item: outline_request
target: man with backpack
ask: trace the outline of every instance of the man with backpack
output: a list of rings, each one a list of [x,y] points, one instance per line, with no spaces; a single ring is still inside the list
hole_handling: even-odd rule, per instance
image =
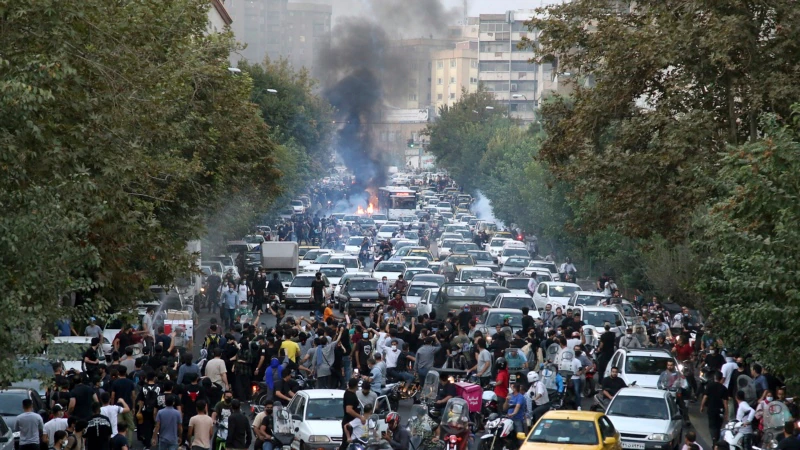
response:
[[[142,415],[142,422],[137,428],[139,431],[139,438],[143,443],[145,449],[149,448],[149,444],[151,443],[155,426],[155,418],[158,411],[158,399],[162,394],[163,388],[156,383],[156,375],[153,371],[146,375],[147,382],[142,388],[142,393],[139,397],[139,410]]]

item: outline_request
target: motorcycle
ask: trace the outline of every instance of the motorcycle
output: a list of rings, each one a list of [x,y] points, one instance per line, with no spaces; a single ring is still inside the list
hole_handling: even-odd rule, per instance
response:
[[[789,409],[783,402],[777,401],[772,401],[767,404],[763,411],[761,422],[763,430],[761,441],[761,446],[768,449],[772,449],[777,447],[777,443],[776,438],[781,435],[785,423],[791,420],[792,415]]]
[[[591,411],[600,412],[604,412],[607,408],[610,402],[610,399],[606,398],[603,391],[601,390],[593,396],[593,400],[592,404],[590,408]]]
[[[291,444],[294,439],[294,432],[292,428],[291,416],[288,410],[278,404],[273,407],[273,437],[272,442],[274,450],[291,450]]]
[[[743,441],[745,434],[741,432],[741,428],[743,428],[743,424],[738,421],[734,420],[727,423],[722,430],[722,439],[729,444],[731,450],[743,450]]]
[[[423,404],[412,405],[410,416],[407,425],[411,438],[410,440],[411,450],[417,450],[438,448],[438,442],[435,441],[435,431],[439,424],[429,417],[427,406]]]
[[[469,416],[469,406],[466,400],[455,397],[450,399],[441,414],[440,435],[444,435],[444,450],[466,450],[468,447],[471,431]]]
[[[366,426],[366,431],[367,437],[352,437],[353,441],[348,448],[350,450],[391,450],[392,448],[388,442],[382,438],[377,419],[373,416],[368,419]]]
[[[439,373],[434,370],[430,370],[426,375],[422,389],[420,392],[419,401],[427,406],[427,412],[431,419],[438,422],[441,417],[441,409],[437,408],[436,407],[435,403],[438,392],[440,382],[439,381]]]
[[[515,449],[519,446],[514,429],[514,425],[512,420],[508,418],[502,417],[493,412],[488,418],[485,429],[488,432],[481,437],[480,450],[510,450]]]

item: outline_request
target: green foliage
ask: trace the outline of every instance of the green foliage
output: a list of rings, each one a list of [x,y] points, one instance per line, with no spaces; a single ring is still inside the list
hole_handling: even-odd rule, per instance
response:
[[[800,267],[797,250],[800,246],[800,229],[796,226],[800,220],[800,181],[797,176],[800,171],[800,141],[797,130],[779,126],[775,116],[769,115],[761,122],[766,137],[755,142],[732,148],[720,155],[718,187],[724,193],[712,206],[707,215],[698,220],[697,225],[703,232],[694,243],[695,250],[704,256],[698,288],[713,313],[714,332],[725,338],[729,347],[745,348],[773,370],[786,376],[791,384],[800,384],[796,369],[800,364],[800,355],[787,349],[793,348],[796,342],[795,326],[800,308],[800,283],[797,275]]]
[[[51,333],[55,319],[67,315],[75,317],[127,309],[151,283],[168,284],[189,267],[189,256],[184,253],[185,242],[201,234],[204,217],[215,212],[229,194],[245,197],[256,209],[269,202],[276,192],[272,155],[275,147],[251,99],[251,79],[229,75],[227,59],[234,46],[232,34],[206,35],[208,2],[200,0],[118,2],[101,0],[46,0],[34,3],[0,1],[4,51],[0,57],[0,148],[0,231],[0,286],[4,316],[0,318],[0,340],[16,355],[37,352],[41,336]],[[1,364],[0,381],[10,377],[10,364]],[[69,307],[77,295],[79,308]]]
[[[788,118],[790,103],[800,97],[800,84],[796,83],[795,62],[800,56],[800,28],[788,25],[800,22],[800,10],[794,0],[779,0],[768,2],[688,2],[680,0],[637,1],[631,11],[622,10],[617,0],[576,0],[551,7],[528,24],[541,31],[538,50],[558,62],[558,69],[574,72],[581,78],[590,75],[597,82],[593,87],[575,86],[571,99],[559,98],[543,105],[547,138],[540,153],[556,175],[574,186],[573,198],[583,202],[584,226],[600,229],[610,225],[627,237],[663,236],[676,243],[688,236],[691,215],[712,195],[717,168],[715,155],[729,144],[737,144],[759,136],[758,115],[766,110]]]
[[[439,166],[447,168],[453,178],[468,191],[472,191],[480,185],[479,175],[476,169],[487,150],[489,141],[494,137],[496,129],[501,127],[507,129],[511,126],[511,122],[504,116],[502,107],[494,100],[492,93],[480,90],[475,93],[463,95],[461,100],[452,106],[443,106],[439,112],[439,119],[427,127],[423,134],[430,136],[430,143],[427,150],[435,156]]]

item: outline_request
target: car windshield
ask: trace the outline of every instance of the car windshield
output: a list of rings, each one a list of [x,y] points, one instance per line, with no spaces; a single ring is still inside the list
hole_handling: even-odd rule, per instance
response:
[[[323,274],[327,277],[332,277],[339,278],[345,274],[347,269],[343,268],[321,268],[320,271]]]
[[[486,290],[484,286],[476,285],[453,285],[451,286],[445,286],[445,292],[448,297],[485,297],[486,293]]]
[[[529,281],[528,279],[520,278],[510,279],[506,280],[505,287],[509,289],[526,289]]]
[[[575,301],[575,306],[596,306],[605,298],[601,296],[589,295],[577,295]]]
[[[400,227],[397,225],[384,224],[380,229],[381,234],[382,233],[387,233],[397,231]]]
[[[463,270],[461,277],[462,280],[473,279],[492,279],[492,271],[467,270]]]
[[[372,217],[373,220],[379,220],[384,221],[388,220],[387,216],[386,215],[378,214],[373,214]]]
[[[452,256],[448,258],[448,261],[453,264],[460,265],[471,265],[475,262],[468,256]]]
[[[431,289],[432,287],[433,286],[417,285],[415,286],[413,285],[408,288],[407,295],[410,296],[417,297],[421,296],[423,292],[427,289]]]
[[[364,237],[350,237],[347,242],[348,247],[349,246],[359,246],[363,243]]]
[[[355,258],[351,258],[333,257],[329,259],[329,264],[338,264],[343,265],[347,268],[358,268],[358,260]]]
[[[667,404],[663,398],[641,397],[621,395],[615,398],[606,412],[607,415],[614,416],[666,420],[670,419]]]
[[[460,243],[453,246],[453,251],[461,252],[465,252],[469,250],[479,250],[479,247],[474,243]]]
[[[506,239],[497,239],[491,241],[490,244],[491,247],[502,247]]]
[[[406,267],[417,267],[426,268],[429,266],[429,262],[425,259],[406,259],[402,261],[408,266]]]
[[[666,357],[638,356],[633,356],[627,355],[625,363],[625,374],[652,375],[659,375],[666,370],[667,362],[673,359]]]
[[[580,290],[580,286],[568,286],[557,285],[553,286],[549,286],[549,297],[569,297],[574,291]]]
[[[290,286],[293,287],[311,287],[312,282],[316,278],[307,276],[302,276],[304,277],[296,277],[292,282]]]
[[[323,253],[319,251],[311,250],[309,250],[303,257],[302,259],[308,261],[312,261],[319,257]]]
[[[305,420],[340,420],[342,413],[343,398],[324,398],[322,399],[310,399],[307,407]]]
[[[329,259],[330,261],[331,255],[329,254],[324,254],[322,255],[321,255],[314,260],[315,263],[324,263],[322,264],[328,263]]]
[[[611,324],[615,324],[617,320],[622,318],[617,310],[611,310],[607,311],[603,310],[604,311],[583,311],[582,320],[589,325],[600,328],[607,322]]]
[[[360,279],[356,280],[353,280],[350,282],[348,290],[351,291],[372,291],[377,290],[377,285],[378,281],[374,279]]]
[[[358,217],[359,216],[351,215],[347,215],[341,220],[349,222],[353,222],[357,221]]]
[[[546,270],[552,273],[555,268],[551,263],[533,261],[529,263],[528,267],[537,268],[541,268]]]
[[[29,397],[26,390],[14,390],[12,391],[7,391],[0,394],[0,415],[3,416],[13,417],[18,416],[24,413],[22,406],[22,401]]]
[[[486,316],[484,319],[487,326],[491,327],[503,324],[504,317],[510,316],[510,325],[513,327],[521,327],[522,325],[521,318],[522,320],[522,314],[513,312],[509,313],[496,313],[489,314],[490,310],[484,313]]]
[[[265,240],[263,236],[259,236],[255,235],[257,236],[247,236],[244,238],[245,242],[253,244],[259,244],[265,242]]]
[[[88,342],[84,344],[80,343],[70,343],[61,342],[50,344],[47,348],[47,353],[48,359],[56,360],[77,361],[82,360],[82,356],[86,349],[90,346]]]
[[[444,240],[441,247],[450,248],[459,243],[460,243],[460,240],[449,239],[445,239],[447,240]]]
[[[479,251],[471,250],[467,253],[476,261],[493,261],[491,254],[485,251]]]
[[[445,283],[445,278],[443,275],[429,274],[421,274],[414,278],[418,281],[432,282],[440,286]]]
[[[526,267],[529,261],[529,258],[528,258],[511,257],[506,260],[505,264],[506,266],[517,267]]]
[[[501,301],[498,307],[505,308],[509,308],[520,309],[523,307],[527,307],[531,309],[535,309],[534,303],[531,297],[504,297]]]
[[[512,256],[523,256],[528,257],[529,255],[528,251],[526,249],[522,248],[509,248],[504,250],[503,251],[503,256],[507,257]]]
[[[282,271],[278,272],[267,272],[266,275],[266,279],[268,280],[272,280],[274,275],[272,274],[277,273],[279,281],[284,282],[291,282],[294,278],[294,276],[292,272],[286,271]]]
[[[375,267],[374,272],[404,272],[407,268],[405,264],[401,263],[381,262]]]
[[[588,445],[598,445],[598,437],[594,421],[562,419],[542,419],[528,437],[528,442],[548,443],[555,444]]]

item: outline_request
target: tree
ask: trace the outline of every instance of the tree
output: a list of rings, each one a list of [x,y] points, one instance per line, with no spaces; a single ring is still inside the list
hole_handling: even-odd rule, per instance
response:
[[[41,339],[52,333],[56,318],[127,310],[150,284],[168,284],[190,268],[190,256],[183,251],[187,241],[201,235],[204,217],[224,205],[226,195],[244,196],[258,209],[275,196],[277,175],[271,155],[276,147],[250,98],[251,78],[230,76],[226,59],[235,46],[231,33],[206,35],[208,2],[201,0],[118,2],[99,0],[45,0],[37,3],[3,2],[0,17],[3,23],[0,86],[0,147],[0,204],[5,212],[0,216],[0,283],[6,315],[0,317],[0,339],[7,344],[3,360],[40,351]],[[13,364],[0,366],[0,381],[10,379]]]
[[[574,185],[573,199],[585,199],[586,225],[602,228],[610,224],[624,235],[634,237],[664,236],[678,243],[688,235],[692,215],[712,193],[718,168],[716,155],[728,145],[756,139],[760,131],[756,117],[766,110],[787,118],[791,102],[800,97],[800,85],[795,80],[795,62],[800,56],[800,28],[788,25],[800,22],[800,10],[793,0],[762,2],[727,1],[717,2],[688,2],[677,0],[651,0],[626,3],[615,0],[577,0],[550,7],[527,25],[541,31],[538,42],[528,41],[548,61],[556,63],[555,70],[574,72],[580,80],[594,79],[594,85],[576,84],[570,98],[558,97],[543,106],[547,136],[540,153],[556,175]]]
[[[767,115],[759,127],[765,131],[764,139],[729,149],[720,156],[718,188],[723,194],[696,224],[703,232],[694,243],[695,250],[703,256],[698,289],[713,313],[713,332],[732,344],[756,355],[761,362],[787,378],[787,382],[797,386],[800,382],[796,369],[800,363],[800,355],[792,351],[796,342],[795,320],[800,310],[800,283],[796,274],[800,268],[797,250],[800,246],[800,207],[797,200],[800,195],[800,141],[796,122],[794,129],[780,125],[775,115]]]
[[[483,90],[473,93],[462,92],[462,99],[452,106],[444,106],[440,108],[438,120],[428,125],[423,134],[430,136],[430,143],[427,150],[435,156],[438,164],[448,169],[452,178],[456,180],[465,190],[471,191],[479,185],[477,169],[496,128],[502,126],[507,129],[510,124],[492,94]]]

